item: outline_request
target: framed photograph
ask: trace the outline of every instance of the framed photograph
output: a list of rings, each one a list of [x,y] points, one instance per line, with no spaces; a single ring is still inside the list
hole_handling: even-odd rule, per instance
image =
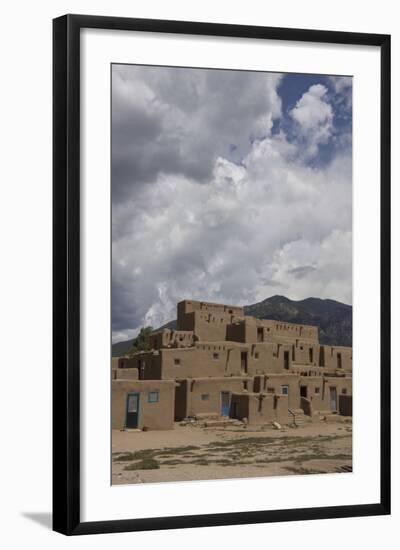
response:
[[[54,530],[68,535],[390,514],[390,36],[385,35],[173,21],[68,15],[54,19],[54,429]]]

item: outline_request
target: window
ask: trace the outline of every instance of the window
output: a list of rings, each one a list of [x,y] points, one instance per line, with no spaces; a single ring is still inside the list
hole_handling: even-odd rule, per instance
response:
[[[268,387],[267,389],[267,393],[275,393],[275,391],[274,387]]]
[[[204,401],[208,401],[209,399],[209,394],[201,394],[201,400]]]
[[[259,359],[259,353],[257,352],[255,352],[255,356],[254,354],[255,359]]]
[[[159,391],[157,390],[153,391],[149,391],[148,396],[148,402],[150,403],[154,403],[159,402]]]
[[[213,358],[214,360],[218,360],[219,358],[219,353],[213,353]]]
[[[288,385],[285,385],[281,386],[281,391],[282,395],[288,395],[289,390],[289,386]]]
[[[175,358],[174,361],[174,365],[180,365],[181,363],[181,362],[179,358]]]
[[[347,389],[345,388],[343,388],[341,392],[343,395],[347,394]]]
[[[319,394],[320,392],[320,387],[315,387],[315,394]]]
[[[257,330],[257,342],[262,342],[264,339],[264,332],[262,327],[258,327]]]

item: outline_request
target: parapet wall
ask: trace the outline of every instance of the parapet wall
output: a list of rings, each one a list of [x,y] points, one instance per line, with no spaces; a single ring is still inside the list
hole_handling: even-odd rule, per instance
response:
[[[206,313],[217,314],[222,314],[235,315],[244,316],[244,308],[237,306],[232,306],[223,304],[219,304],[208,302],[199,301],[191,300],[183,300],[177,304],[178,322],[181,315],[185,315],[192,312],[197,311],[201,311]]]

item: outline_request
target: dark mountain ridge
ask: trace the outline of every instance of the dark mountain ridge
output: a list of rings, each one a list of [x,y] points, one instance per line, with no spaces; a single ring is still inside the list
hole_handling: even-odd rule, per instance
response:
[[[276,295],[257,303],[244,306],[245,314],[262,319],[269,319],[316,326],[319,326],[319,336],[321,344],[341,346],[352,346],[352,306],[330,299],[323,299],[311,297],[303,300],[296,301],[282,296]],[[134,339],[116,343],[112,347],[112,356],[118,356],[124,354],[131,348]],[[176,329],[176,319],[164,325],[158,329],[169,328]]]

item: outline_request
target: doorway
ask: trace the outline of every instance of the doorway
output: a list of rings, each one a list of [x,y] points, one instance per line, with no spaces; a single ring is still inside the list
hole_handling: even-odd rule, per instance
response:
[[[134,429],[138,427],[139,417],[139,393],[128,393],[127,396],[126,417],[126,421],[125,426],[128,429]]]
[[[337,411],[337,394],[336,387],[330,387],[330,407],[331,411]]]
[[[307,386],[300,386],[300,396],[306,398],[307,398]]]
[[[230,412],[230,392],[225,391],[221,391],[221,416],[224,417],[228,417]]]

